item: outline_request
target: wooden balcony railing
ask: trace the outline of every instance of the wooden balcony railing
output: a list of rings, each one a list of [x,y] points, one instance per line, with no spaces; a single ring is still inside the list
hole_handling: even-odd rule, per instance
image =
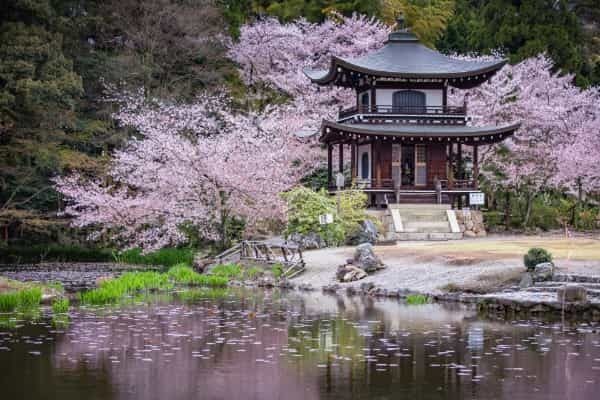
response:
[[[347,182],[344,189],[357,188],[355,189],[383,190],[394,191],[397,189],[394,183],[393,179],[356,179],[353,183]],[[456,179],[452,181],[446,180],[439,180],[442,191],[463,190],[476,190],[477,188],[476,181],[472,179]],[[422,186],[401,186],[399,190],[435,190],[435,183],[429,183],[428,185]],[[329,185],[329,190],[336,190],[336,182],[332,181]]]
[[[340,110],[338,116],[339,119],[347,118],[357,114],[393,115],[442,116],[466,116],[466,107],[462,106],[403,106],[381,105],[370,105],[368,106],[362,105],[357,107],[355,106],[344,110]]]

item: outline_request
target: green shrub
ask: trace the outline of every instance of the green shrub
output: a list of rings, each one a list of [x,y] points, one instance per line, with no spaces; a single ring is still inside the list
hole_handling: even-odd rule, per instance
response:
[[[288,209],[288,224],[286,230],[286,235],[315,233],[319,235],[327,245],[337,245],[342,243],[359,228],[362,221],[370,219],[377,223],[379,222],[366,213],[368,198],[364,192],[357,190],[347,190],[342,192],[340,196],[340,206],[341,214],[337,214],[337,196],[332,196],[324,190],[316,191],[300,186],[280,195],[286,201]],[[319,215],[333,214],[333,223],[320,225]]]
[[[152,271],[146,272],[128,272],[115,279],[108,280],[101,283],[99,288],[80,293],[80,299],[82,303],[95,304],[103,304],[116,302],[128,294],[134,293],[143,290],[166,290],[173,287],[167,275]]]
[[[597,228],[598,214],[598,209],[584,209],[578,213],[576,228],[583,230],[593,230]]]
[[[52,304],[52,309],[54,314],[60,314],[67,313],[69,309],[70,303],[68,298],[60,298],[55,300]]]
[[[112,260],[112,250],[99,248],[76,246],[54,245],[32,245],[28,246],[16,245],[3,246],[0,256],[0,263],[5,263],[9,264],[18,263],[36,263],[44,261],[67,262],[108,262]]]
[[[232,264],[223,264],[217,265],[210,270],[210,275],[220,276],[232,279],[240,279],[242,276],[242,271],[241,267],[237,264],[230,263]]]
[[[535,228],[539,228],[545,231],[547,231],[560,228],[560,213],[559,209],[548,202],[538,200],[533,203],[529,222],[529,226]]]
[[[552,262],[552,255],[546,250],[542,248],[531,248],[524,256],[524,264],[529,271],[533,270],[535,266],[541,263]]]
[[[407,296],[406,300],[406,304],[411,305],[420,305],[429,303],[430,301],[428,297],[423,295],[417,294],[412,294]]]
[[[145,254],[142,254],[142,249],[137,248],[118,253],[114,253],[113,256],[115,261],[121,263],[141,265],[149,265],[170,267],[179,264],[183,263],[190,266],[193,264],[194,250],[189,248],[166,248]]]
[[[484,222],[487,229],[491,229],[495,228],[504,224],[504,213],[497,211],[489,211],[483,213],[484,218]]]

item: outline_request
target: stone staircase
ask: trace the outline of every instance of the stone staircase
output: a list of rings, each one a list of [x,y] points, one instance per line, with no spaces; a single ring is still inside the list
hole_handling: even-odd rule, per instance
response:
[[[450,206],[445,204],[389,204],[387,209],[384,215],[383,220],[386,230],[386,240],[441,240],[462,239],[463,236],[457,223],[456,216]]]

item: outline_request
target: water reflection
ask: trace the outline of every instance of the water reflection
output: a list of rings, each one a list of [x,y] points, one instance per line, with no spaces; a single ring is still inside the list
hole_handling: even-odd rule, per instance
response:
[[[0,383],[6,398],[119,399],[357,399],[416,398],[431,399],[596,399],[595,389],[600,383],[600,335],[595,326],[580,324],[567,327],[539,321],[496,321],[479,318],[473,311],[436,305],[406,306],[392,300],[375,300],[369,298],[240,290],[232,294],[222,291],[188,291],[150,299],[137,298],[117,307],[75,309],[67,319],[57,320],[48,315],[0,327]]]

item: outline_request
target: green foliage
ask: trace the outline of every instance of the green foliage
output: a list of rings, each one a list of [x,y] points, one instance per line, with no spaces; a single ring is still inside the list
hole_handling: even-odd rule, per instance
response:
[[[193,265],[193,260],[195,251],[190,248],[165,248],[152,252],[146,254],[142,254],[142,249],[137,248],[118,253],[114,253],[113,256],[115,261],[119,263],[142,265],[149,265],[169,267],[178,264],[185,264],[189,266]]]
[[[401,14],[405,16],[407,25],[424,44],[430,47],[434,47],[435,42],[440,38],[446,29],[448,22],[453,15],[455,4],[455,0],[382,0],[382,15],[385,21],[391,24],[395,22],[397,17]]]
[[[221,275],[201,275],[185,264],[179,264],[170,268],[167,273],[170,280],[177,284],[196,286],[225,287],[228,282],[228,277]]]
[[[0,252],[0,263],[32,263],[56,261],[57,262],[107,262],[113,259],[112,251],[109,249],[91,248],[87,247],[52,244],[50,245],[38,245],[24,246],[10,245],[2,248]]]
[[[253,280],[261,273],[261,269],[257,267],[253,266],[244,270],[244,278],[246,279]]]
[[[483,213],[484,219],[484,223],[488,230],[489,229],[493,229],[503,224],[504,220],[504,216],[502,212],[498,211],[488,211]]]
[[[278,279],[282,277],[283,273],[284,273],[283,266],[281,263],[277,263],[272,266],[272,271],[275,277],[276,278]]]
[[[105,281],[100,284],[99,288],[80,293],[80,299],[83,304],[98,304],[115,303],[125,296],[131,294],[144,290],[166,290],[173,287],[167,275],[152,271],[146,272],[128,272],[122,275],[118,278]]]
[[[52,309],[54,314],[63,314],[68,312],[70,305],[69,299],[67,298],[59,298],[52,303]]]
[[[548,52],[559,68],[565,71],[577,73],[577,82],[582,86],[599,82],[593,72],[595,67],[584,57],[583,50],[584,37],[581,24],[567,0],[536,0],[515,2],[507,0],[456,0],[455,16],[450,19],[446,33],[437,43],[438,49],[447,52],[472,53],[487,53],[496,49],[505,52],[512,64],[542,52]]]
[[[365,212],[368,198],[366,194],[358,190],[347,190],[342,192],[340,196],[340,215],[337,211],[337,200],[335,196],[331,196],[324,189],[317,192],[304,187],[296,187],[290,191],[282,194],[282,198],[287,202],[288,210],[288,222],[286,234],[290,235],[294,233],[307,234],[312,232],[316,233],[329,245],[336,245],[344,242],[346,238],[357,230],[361,221],[372,218]],[[319,221],[319,216],[325,214],[331,214],[335,217],[333,223],[321,225]]]
[[[210,270],[211,275],[228,278],[234,279],[238,279],[242,277],[242,271],[241,267],[237,264],[223,264],[217,265]]]
[[[583,230],[593,230],[598,228],[598,220],[599,210],[592,208],[587,208],[579,211],[578,215],[576,228]]]
[[[547,262],[552,262],[552,255],[546,250],[542,248],[531,248],[528,253],[524,255],[524,264],[527,270],[533,270],[536,265]]]
[[[418,294],[411,294],[406,297],[406,304],[411,305],[419,305],[428,304],[431,300],[426,296]]]
[[[0,293],[0,312],[11,312],[18,308],[22,308],[24,309],[39,305],[42,297],[42,289],[39,287],[29,287],[16,291],[12,291],[4,293]]]

